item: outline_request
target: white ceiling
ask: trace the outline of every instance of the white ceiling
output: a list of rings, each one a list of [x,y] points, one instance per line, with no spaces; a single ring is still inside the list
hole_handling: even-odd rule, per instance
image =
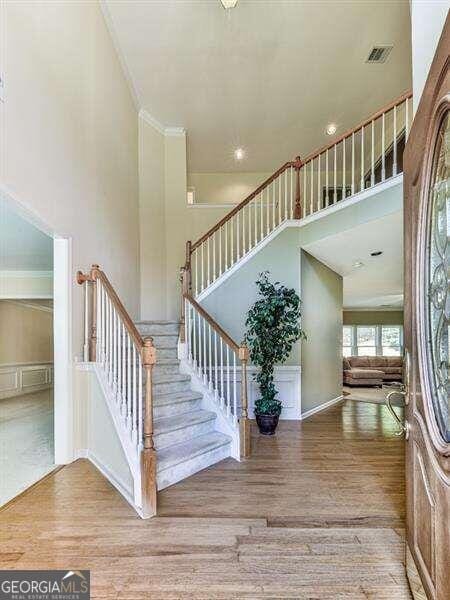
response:
[[[305,250],[324,263],[343,277],[344,299],[344,308],[374,309],[398,309],[403,307],[403,212],[399,211],[384,217],[339,233],[305,246]],[[371,257],[370,253],[381,249],[384,253],[378,257]],[[355,269],[354,264],[359,261],[363,262],[363,266]]]
[[[409,2],[405,0],[239,0],[236,9],[225,11],[218,0],[103,0],[106,17],[133,85],[140,106],[166,127],[182,127],[187,129],[189,171],[272,171],[287,160],[310,152],[330,139],[323,133],[327,123],[334,122],[338,125],[338,135],[411,87],[411,58]],[[394,48],[385,64],[371,65],[364,63],[374,44],[393,44]],[[233,158],[233,151],[239,145],[247,150],[247,159],[237,164]]]
[[[42,232],[9,209],[4,203],[0,203],[0,271],[53,271],[53,240]]]

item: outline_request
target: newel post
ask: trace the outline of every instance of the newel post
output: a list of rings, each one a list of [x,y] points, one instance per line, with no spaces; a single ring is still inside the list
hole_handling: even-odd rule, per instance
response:
[[[295,200],[294,219],[298,220],[302,218],[301,195],[300,176],[300,171],[303,163],[302,162],[300,156],[297,156],[293,165],[296,172],[296,185]]]
[[[142,352],[142,363],[145,370],[145,391],[144,410],[143,433],[143,449],[141,453],[141,479],[142,501],[142,517],[147,518],[156,515],[157,507],[156,455],[153,438],[153,402],[152,375],[153,367],[156,361],[156,353],[153,344],[152,338],[146,338]]]
[[[249,352],[247,346],[240,346],[238,355],[241,362],[242,369],[241,384],[241,416],[239,420],[240,436],[240,454],[241,458],[246,458],[250,456],[251,452],[251,446],[250,423],[248,416],[247,364],[249,356]]]
[[[77,272],[76,277],[77,283],[81,285],[85,285],[85,297],[84,301],[85,307],[85,314],[83,359],[86,361],[91,361],[95,362],[96,358],[97,334],[97,285],[96,281],[100,271],[100,267],[94,263],[89,273]]]

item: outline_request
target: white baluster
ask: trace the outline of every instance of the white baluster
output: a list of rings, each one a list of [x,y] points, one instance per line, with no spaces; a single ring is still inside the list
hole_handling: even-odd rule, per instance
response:
[[[207,363],[206,342],[206,323],[204,318],[202,318],[202,322],[203,328],[202,326],[203,346],[203,382],[206,386],[207,382],[207,369],[206,367]]]
[[[251,215],[250,204],[247,204],[246,209],[247,207],[247,213],[248,220],[247,218],[248,224],[248,246],[249,252],[252,247],[252,243],[251,234],[252,230]]]
[[[326,153],[326,185],[325,204],[327,208],[329,205],[329,155],[329,151],[327,148]]]
[[[230,392],[230,368],[229,347],[227,343],[226,350],[226,355],[227,377],[227,386],[226,405],[227,415],[229,418],[231,408],[230,403],[231,399]]]
[[[342,148],[343,152],[342,165],[343,170],[342,183],[343,192],[342,193],[342,199],[345,199],[347,195],[346,192],[346,138],[344,138],[342,142]]]
[[[351,185],[351,189],[352,195],[355,194],[355,136],[353,131],[352,136],[352,164]]]
[[[223,271],[222,264],[222,225],[219,229],[219,276],[221,275]]]
[[[307,206],[308,206],[306,199],[307,199],[307,192],[306,194],[307,186],[307,165],[305,164],[302,169],[303,171],[303,203],[305,211],[307,210]]]
[[[192,324],[193,346],[193,364],[194,370],[197,369],[197,339],[196,318],[196,312],[193,308],[192,313],[192,319],[193,323]]]
[[[218,368],[217,337],[217,333],[215,329],[214,331],[214,362],[215,366],[214,373],[214,392],[215,400],[217,403],[218,399]]]
[[[382,116],[382,160],[381,177],[381,181],[385,181],[385,113],[383,113]]]
[[[281,200],[282,196],[281,185],[281,181],[282,179],[281,174],[278,178],[278,226],[281,222]]]
[[[142,364],[142,360],[139,354],[138,361],[138,414],[138,450],[140,451],[142,446],[143,436],[143,412],[142,408],[143,392],[143,385]]]
[[[269,188],[266,188],[266,221],[267,225],[266,230],[266,235],[268,235],[270,230],[270,195]]]
[[[224,369],[223,348],[223,340],[221,336],[220,341],[220,354],[221,358],[220,362],[221,366],[221,378],[220,397],[220,404],[223,409],[224,405]]]
[[[275,218],[276,208],[275,189],[275,181],[273,181],[271,185],[272,191],[272,230],[275,229]]]
[[[264,222],[263,203],[263,190],[260,194],[260,240],[262,240],[264,236],[263,232],[264,230]]]
[[[393,176],[397,176],[397,106],[394,106],[393,113]]]
[[[245,215],[245,205],[242,210],[242,223],[243,233],[242,241],[243,253],[243,257],[247,253],[246,238]]]
[[[199,287],[198,270],[198,251],[196,248],[194,256],[195,260],[195,285],[194,287],[196,295],[198,295],[199,291]]]
[[[133,394],[132,417],[132,438],[135,445],[137,441],[137,431],[136,427],[137,423],[137,379],[138,372],[137,361],[137,353],[135,344],[133,342]]]
[[[122,389],[121,394],[122,396],[121,401],[122,399],[121,411],[123,416],[126,416],[126,380],[127,382],[126,373],[127,364],[126,357],[126,340],[127,342],[126,334],[126,330],[124,325],[122,322]]]
[[[109,362],[109,382],[112,387],[113,383],[113,316],[112,303],[109,299],[108,305],[109,303]]]
[[[225,272],[228,268],[228,221],[226,221],[224,225],[225,248]]]
[[[237,419],[237,382],[236,361],[236,354],[233,350],[233,419],[236,425]]]
[[[314,213],[313,208],[313,164],[314,160],[313,158],[310,162],[310,167],[311,165],[310,172],[310,214]]]
[[[320,192],[321,176],[321,157],[319,153],[318,158],[318,167],[317,188],[317,197],[318,195],[317,202],[317,210],[319,211],[321,208],[321,196]]]
[[[131,341],[130,336],[127,331],[127,359],[128,363],[127,368],[127,399],[126,404],[127,411],[126,422],[126,426],[131,434],[131,403],[132,391],[131,386],[132,382],[131,375]]]
[[[284,203],[285,207],[284,214],[284,218],[287,219],[289,218],[288,207],[288,169],[286,169],[285,172],[284,190],[285,192],[285,201]]]
[[[122,365],[123,362],[121,350],[122,346],[121,333],[121,322],[118,315],[117,318],[117,376],[117,397],[120,404],[121,400],[121,395]]]
[[[364,178],[364,127],[362,127],[361,132],[361,179],[360,186],[362,192],[365,189]]]
[[[211,282],[210,279],[211,268],[210,261],[210,237],[206,240],[207,248],[207,285],[209,286]]]
[[[290,219],[293,219],[294,213],[293,204],[294,206],[294,169],[291,165],[290,170]],[[306,204],[306,194],[304,197],[304,201]]]
[[[200,256],[201,264],[201,275],[200,290],[203,291],[204,287],[205,278],[204,277],[204,241],[201,245],[201,258]]]
[[[208,347],[209,353],[209,390],[212,391],[213,387],[213,382],[212,375],[213,377],[212,364],[212,341],[211,330],[211,326],[208,322],[208,341],[209,349]]]
[[[336,204],[337,200],[337,154],[336,143],[334,146],[334,191],[333,195],[334,201],[333,199],[333,204]]]
[[[83,356],[83,360],[88,363],[89,359],[89,318],[90,320],[89,313],[89,285],[88,281],[84,281],[84,314],[85,312],[84,321],[84,337]]]
[[[372,187],[375,183],[375,178],[374,165],[375,161],[374,140],[374,120],[372,120],[371,123],[371,185]]]
[[[237,233],[236,237],[237,249],[237,255],[236,257],[238,261],[240,258],[240,211],[238,211],[236,215],[237,225]]]
[[[252,202],[253,215],[254,227],[254,246],[256,246],[258,242],[257,237],[257,206],[256,201],[257,203],[256,197]]]

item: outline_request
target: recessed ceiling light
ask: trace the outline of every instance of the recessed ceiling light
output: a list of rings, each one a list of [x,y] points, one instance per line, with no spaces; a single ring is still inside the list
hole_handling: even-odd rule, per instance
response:
[[[242,160],[245,156],[245,152],[243,148],[237,148],[234,153],[234,156],[236,160]]]
[[[380,256],[383,252],[384,251],[375,251],[370,253],[371,256],[374,257]]]
[[[364,263],[362,261],[358,260],[353,263],[353,267],[356,268],[360,268],[364,266]]]
[[[238,0],[220,0],[223,7],[223,8],[228,9],[235,8],[237,4]]]
[[[331,123],[326,127],[326,131],[327,135],[333,135],[336,133],[337,129],[337,128],[336,124],[332,123]]]

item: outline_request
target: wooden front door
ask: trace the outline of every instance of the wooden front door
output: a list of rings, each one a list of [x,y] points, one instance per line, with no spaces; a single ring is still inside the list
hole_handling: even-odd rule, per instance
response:
[[[404,155],[405,291],[405,344],[406,424],[407,569],[415,597],[425,597],[440,600],[450,600],[450,320],[450,55],[450,20],[448,17],[411,130]],[[417,580],[417,573],[424,589],[420,592]]]

